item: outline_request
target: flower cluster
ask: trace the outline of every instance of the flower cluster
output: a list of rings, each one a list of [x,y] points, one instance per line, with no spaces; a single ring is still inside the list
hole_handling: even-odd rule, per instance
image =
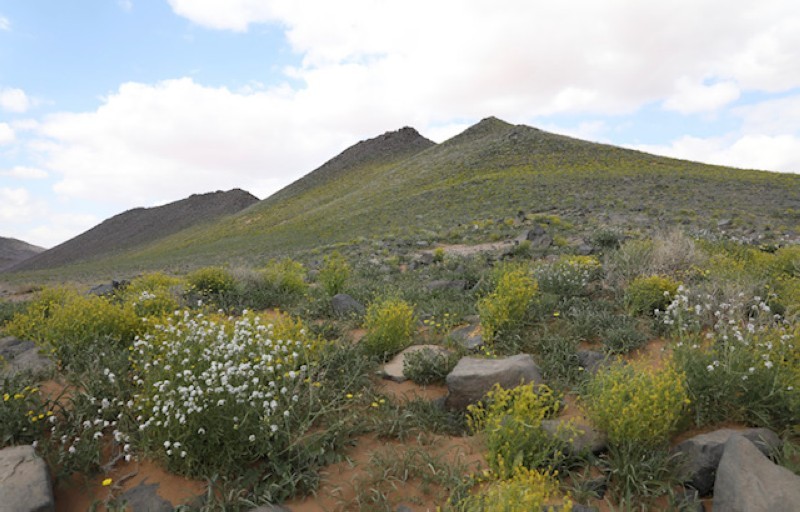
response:
[[[602,276],[602,265],[594,256],[564,256],[554,262],[541,264],[534,269],[534,277],[538,281],[541,292],[565,296],[578,296],[587,294],[589,284]]]
[[[136,421],[145,446],[163,452],[172,468],[183,473],[194,473],[201,469],[198,464],[223,467],[233,461],[244,461],[268,455],[283,433],[289,429],[302,406],[301,395],[314,387],[306,379],[310,360],[318,343],[306,335],[295,320],[281,316],[271,324],[246,311],[242,318],[206,317],[201,313],[177,312],[163,324],[155,326],[151,333],[136,339],[133,346],[134,383],[138,391],[134,398]],[[281,335],[294,334],[291,340]]]

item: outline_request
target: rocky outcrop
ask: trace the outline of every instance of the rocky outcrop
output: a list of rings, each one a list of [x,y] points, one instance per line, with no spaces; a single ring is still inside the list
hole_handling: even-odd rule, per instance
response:
[[[781,446],[781,442],[777,435],[769,429],[759,428],[754,428],[741,431],[730,429],[721,429],[708,433],[695,436],[677,445],[675,451],[681,459],[682,469],[686,485],[697,490],[702,497],[710,494],[714,486],[715,476],[727,442],[734,435],[742,436],[751,442],[764,454],[768,454]]]
[[[8,447],[0,451],[0,510],[12,512],[53,512],[55,508],[51,484],[47,466],[43,459],[39,457],[30,445]]]
[[[397,382],[403,382],[409,379],[403,373],[404,368],[405,359],[408,354],[421,351],[431,351],[436,355],[442,355],[447,356],[452,352],[444,347],[436,345],[413,345],[403,350],[392,358],[389,362],[384,365],[380,371],[381,377]]]
[[[787,469],[777,465],[770,461],[754,443],[743,435],[733,435],[725,442],[724,452],[717,470],[714,486],[714,510],[730,512],[797,512],[800,508],[800,477]]]
[[[40,375],[45,374],[53,370],[54,366],[52,360],[40,354],[36,345],[30,341],[25,341],[12,337],[0,338],[0,356],[4,364],[0,365],[0,377],[4,378],[13,376],[23,373],[30,373],[34,375]]]
[[[449,394],[446,399],[445,406],[450,409],[464,409],[469,405],[482,399],[487,392],[496,384],[508,389],[532,382],[538,384],[544,383],[540,370],[530,355],[522,354],[505,358],[489,359],[466,357],[462,358],[446,379]]]

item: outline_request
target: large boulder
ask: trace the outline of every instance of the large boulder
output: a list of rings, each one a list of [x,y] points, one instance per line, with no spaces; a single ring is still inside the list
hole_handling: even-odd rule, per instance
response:
[[[55,510],[53,495],[47,466],[43,459],[36,455],[32,446],[28,445],[10,447],[0,450],[0,511],[19,512],[51,512]]]
[[[682,470],[685,485],[697,490],[700,496],[708,496],[712,491],[718,466],[723,455],[726,443],[732,436],[739,435],[749,440],[764,454],[768,454],[781,447],[781,441],[776,433],[768,429],[762,428],[752,428],[741,431],[730,429],[721,429],[708,433],[695,436],[677,445],[675,449],[681,459]]]
[[[38,349],[34,343],[30,341],[25,341],[12,337],[0,338],[0,356],[4,364],[0,365],[0,378],[12,377],[18,374],[25,373],[30,373],[34,375],[40,375],[45,374],[53,370],[54,364],[50,359],[40,354]]]
[[[773,463],[752,442],[742,435],[733,435],[725,442],[723,455],[718,467],[714,487],[714,510],[730,512],[800,512],[800,477],[789,470]]]
[[[363,316],[365,313],[365,309],[363,305],[357,301],[351,296],[347,294],[340,293],[333,296],[332,301],[332,308],[335,315],[340,317],[351,316]]]
[[[489,359],[466,357],[462,358],[446,379],[449,394],[445,402],[446,407],[453,410],[464,409],[469,405],[482,399],[487,392],[496,384],[507,389],[532,382],[541,385],[543,381],[540,370],[530,355],[521,354],[505,358]]]

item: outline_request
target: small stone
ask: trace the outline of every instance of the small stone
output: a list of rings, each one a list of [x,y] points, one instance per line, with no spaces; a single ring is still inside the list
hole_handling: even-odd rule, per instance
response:
[[[405,349],[396,355],[387,363],[383,367],[380,372],[383,378],[397,382],[403,382],[408,380],[403,371],[405,358],[408,354],[424,350],[431,350],[438,354],[442,354],[446,355],[452,353],[444,347],[436,345],[413,345]]]

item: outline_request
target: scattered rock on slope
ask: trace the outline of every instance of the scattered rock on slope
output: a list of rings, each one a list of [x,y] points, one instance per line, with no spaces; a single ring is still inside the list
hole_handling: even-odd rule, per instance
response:
[[[446,407],[450,409],[464,409],[469,405],[478,401],[496,384],[508,389],[532,382],[542,385],[543,381],[540,370],[530,355],[526,354],[522,354],[504,358],[490,359],[467,357],[462,358],[446,379],[449,394],[445,403]]]

